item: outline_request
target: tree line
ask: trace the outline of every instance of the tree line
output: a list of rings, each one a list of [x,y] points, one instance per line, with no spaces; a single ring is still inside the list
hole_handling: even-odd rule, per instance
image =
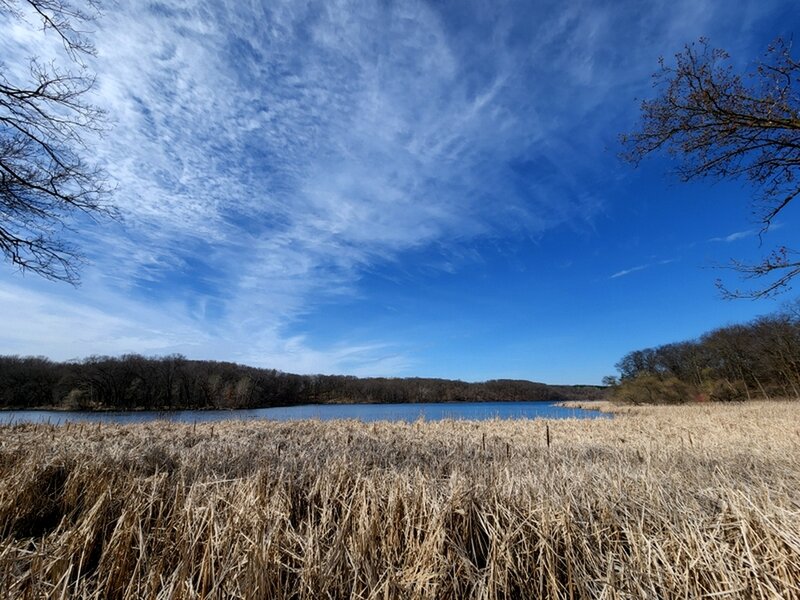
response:
[[[606,378],[606,382],[614,386],[613,397],[619,400],[637,403],[666,402],[684,402],[692,400],[706,400],[727,401],[760,398],[800,397],[800,301],[779,312],[758,318],[744,324],[731,325],[710,331],[696,340],[686,341],[632,351],[615,364],[620,376]]]
[[[53,408],[93,410],[154,410],[255,408],[324,403],[392,403],[531,400],[585,400],[601,397],[603,389],[597,386],[554,386],[522,380],[494,380],[478,383],[441,379],[411,378],[361,378],[338,375],[300,375],[224,362],[189,360],[179,355],[160,357],[126,355],[119,357],[92,357],[79,361],[57,362],[41,357],[0,356],[0,408]]]

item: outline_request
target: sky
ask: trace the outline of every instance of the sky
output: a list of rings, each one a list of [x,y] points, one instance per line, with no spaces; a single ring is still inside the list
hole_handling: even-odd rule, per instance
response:
[[[654,96],[650,75],[686,44],[704,36],[730,53],[737,68],[747,68],[778,35],[791,36],[800,26],[800,13],[794,0],[723,0],[475,2],[168,0],[107,2],[90,35],[98,51],[89,64],[98,77],[90,100],[109,114],[109,130],[87,141],[91,154],[109,172],[120,220],[76,223],[74,238],[87,257],[78,288],[0,265],[0,354],[43,355],[57,360],[131,353],[232,361],[298,373],[441,377],[476,381],[506,377],[567,384],[598,384],[630,350],[697,337],[708,330],[775,311],[794,294],[758,301],[724,300],[714,284],[720,276],[733,288],[743,283],[722,267],[732,259],[755,261],[776,244],[797,242],[798,206],[790,206],[760,243],[750,188],[743,182],[679,182],[669,156],[654,156],[636,168],[620,160],[619,134],[637,128],[640,100]],[[59,52],[57,40],[28,23],[0,18],[0,56],[8,69],[27,64],[29,56]]]

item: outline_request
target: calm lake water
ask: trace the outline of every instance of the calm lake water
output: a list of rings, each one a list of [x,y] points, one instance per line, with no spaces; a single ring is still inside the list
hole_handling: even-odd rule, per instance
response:
[[[609,418],[609,415],[595,411],[560,407],[550,402],[472,402],[468,403],[366,404],[311,405],[243,410],[178,411],[104,412],[28,411],[10,411],[0,412],[0,424],[29,422],[42,423],[86,422],[139,423],[160,420],[194,423],[228,420],[241,420],[264,419],[282,421],[308,419],[330,420],[335,419],[359,419],[363,421],[412,421],[422,418],[428,420],[455,419],[483,420],[497,418],[505,419],[562,418]]]

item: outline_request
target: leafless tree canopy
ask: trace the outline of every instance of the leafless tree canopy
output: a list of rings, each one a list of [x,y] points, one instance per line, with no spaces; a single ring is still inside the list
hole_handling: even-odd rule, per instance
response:
[[[95,51],[84,29],[95,15],[97,8],[92,2],[82,2],[77,6],[66,0],[0,0],[0,18],[16,19],[43,30],[43,35],[56,35],[63,45],[66,67],[44,62],[34,57],[29,57],[28,78],[13,79],[11,66],[0,61],[0,249],[7,260],[23,270],[29,270],[51,279],[76,283],[81,256],[76,247],[65,240],[65,229],[69,229],[77,212],[93,216],[112,213],[106,201],[109,193],[104,172],[86,159],[85,134],[103,128],[103,113],[85,99],[95,80],[83,61]]]
[[[697,339],[637,350],[627,354],[616,365],[620,376],[613,394],[620,400],[663,402],[667,401],[686,402],[696,397],[714,400],[739,400],[761,398],[787,398],[800,396],[800,301],[795,300],[776,313],[760,317],[747,323],[726,326],[706,333]]]
[[[755,209],[762,226],[762,233],[766,232],[777,216],[800,192],[800,64],[792,58],[790,44],[778,38],[751,72],[741,75],[734,71],[726,52],[711,47],[706,39],[702,39],[696,44],[688,45],[675,58],[675,66],[668,66],[662,59],[653,81],[660,95],[641,104],[642,121],[640,131],[621,136],[625,149],[624,157],[635,164],[653,152],[665,150],[677,160],[679,176],[685,181],[699,178],[726,179],[744,178],[756,187]],[[764,283],[755,290],[723,292],[732,297],[761,297],[786,289],[791,279],[800,273],[800,262],[797,252],[781,246],[775,250],[758,265],[735,262],[731,266],[749,278],[766,278]]]

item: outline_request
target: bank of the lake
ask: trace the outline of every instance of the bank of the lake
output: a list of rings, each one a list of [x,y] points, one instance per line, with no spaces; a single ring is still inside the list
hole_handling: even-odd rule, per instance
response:
[[[563,401],[555,403],[557,406],[569,409],[573,409],[612,414],[626,412],[626,406],[609,400],[594,400],[582,401],[579,400],[575,401]]]
[[[516,419],[365,422],[354,420],[242,421],[190,424],[161,421],[135,425],[24,424],[0,427],[0,597],[153,598],[601,598],[800,597],[800,403],[758,402],[739,404],[630,407],[613,419]]]

